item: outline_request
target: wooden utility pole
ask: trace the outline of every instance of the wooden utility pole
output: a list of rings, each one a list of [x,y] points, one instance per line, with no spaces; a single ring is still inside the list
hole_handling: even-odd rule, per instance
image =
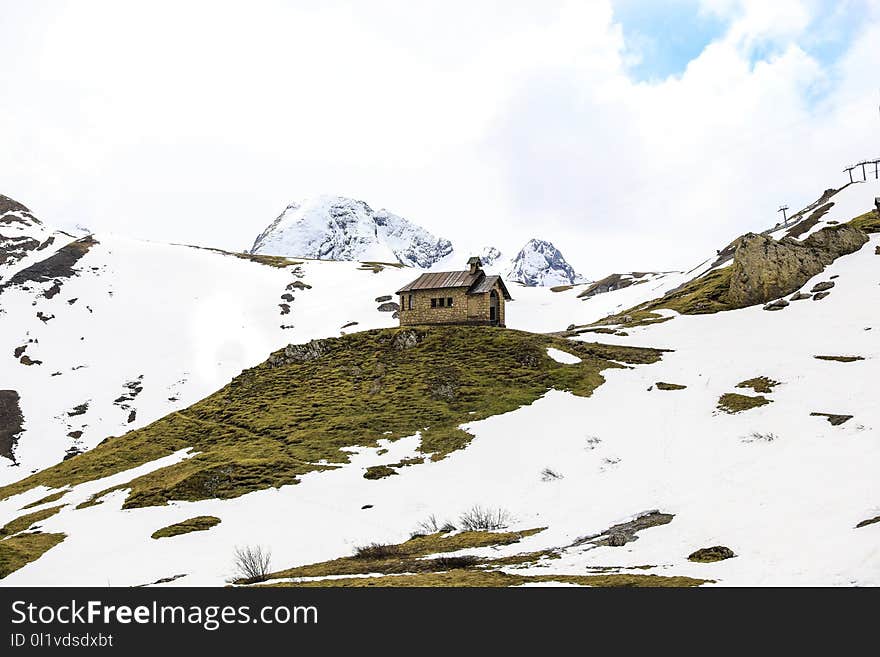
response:
[[[863,181],[867,181],[866,170],[865,166],[869,163],[866,161],[862,161],[855,165],[857,166],[861,166],[863,174]]]
[[[787,225],[787,221],[788,222],[786,213],[789,208],[787,205],[783,205],[776,211],[778,212],[782,212],[783,214],[784,222],[783,220],[783,225]]]
[[[852,174],[852,170],[854,169],[856,165],[855,165],[848,167],[843,170],[844,172],[849,174],[850,183],[854,182]]]

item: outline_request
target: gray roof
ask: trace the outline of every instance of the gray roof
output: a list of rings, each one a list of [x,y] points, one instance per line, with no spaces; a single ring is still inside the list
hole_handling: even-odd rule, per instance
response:
[[[482,294],[490,292],[497,282],[499,282],[504,296],[506,300],[513,300],[502,280],[498,275],[487,276],[481,269],[472,274],[468,269],[463,271],[441,272],[431,272],[423,274],[397,291],[398,294],[417,290],[431,290],[455,288],[467,288],[467,294]]]

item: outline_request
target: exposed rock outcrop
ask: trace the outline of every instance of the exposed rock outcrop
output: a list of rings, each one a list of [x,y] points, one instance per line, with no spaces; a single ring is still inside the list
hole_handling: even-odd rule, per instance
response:
[[[291,344],[286,347],[280,352],[276,352],[270,356],[267,362],[272,368],[295,363],[303,363],[318,359],[331,350],[331,341],[326,339],[313,339],[307,343],[295,345]]]
[[[824,228],[812,234],[802,242],[786,237],[778,241],[768,236],[749,233],[737,239],[729,289],[726,296],[732,307],[743,307],[767,302],[792,293],[802,287],[806,281],[822,271],[838,257],[855,252],[868,241],[866,233],[845,223],[837,226]]]
[[[711,546],[713,547],[702,548],[692,553],[687,557],[689,561],[701,563],[708,563],[715,562],[732,558],[736,556],[732,550],[725,546]]]
[[[24,420],[19,403],[19,393],[14,390],[0,390],[0,456],[15,460],[13,452],[18,435],[21,433]]]

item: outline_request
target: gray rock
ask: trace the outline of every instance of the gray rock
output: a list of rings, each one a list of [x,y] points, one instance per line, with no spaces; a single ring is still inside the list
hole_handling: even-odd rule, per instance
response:
[[[774,311],[783,309],[789,306],[789,302],[784,299],[779,299],[765,305],[762,309],[769,311]]]
[[[395,302],[386,302],[378,306],[377,310],[381,312],[395,312],[400,310],[399,305]]]
[[[819,292],[815,294],[812,296],[813,300],[820,300],[830,295],[830,292]]]
[[[422,335],[413,330],[404,330],[395,335],[391,342],[391,347],[394,349],[401,350],[410,348],[416,346],[422,339]]]
[[[392,299],[392,295],[384,295],[376,298],[375,300],[377,303],[381,303],[389,301]]]
[[[813,293],[821,292],[829,290],[835,286],[835,283],[832,281],[826,281],[815,284],[810,291]]]
[[[793,301],[803,300],[810,299],[811,297],[810,293],[799,292],[792,296],[790,300]]]
[[[268,363],[272,368],[294,363],[303,363],[318,359],[322,356],[331,351],[330,341],[317,339],[314,339],[307,343],[296,345],[292,344],[288,345],[282,352],[273,355],[268,359]]]

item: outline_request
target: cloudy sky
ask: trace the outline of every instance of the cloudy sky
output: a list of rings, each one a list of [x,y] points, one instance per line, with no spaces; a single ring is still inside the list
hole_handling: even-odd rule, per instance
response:
[[[781,202],[800,207],[843,179],[842,166],[880,153],[880,0],[767,0],[397,1],[266,0],[238,1],[0,0],[0,192],[22,201],[48,222],[144,238],[243,249],[291,201],[319,193],[348,195],[391,210],[451,239],[515,250],[533,235],[553,241],[579,271],[595,278],[614,270],[688,268],[736,235],[770,225]]]

